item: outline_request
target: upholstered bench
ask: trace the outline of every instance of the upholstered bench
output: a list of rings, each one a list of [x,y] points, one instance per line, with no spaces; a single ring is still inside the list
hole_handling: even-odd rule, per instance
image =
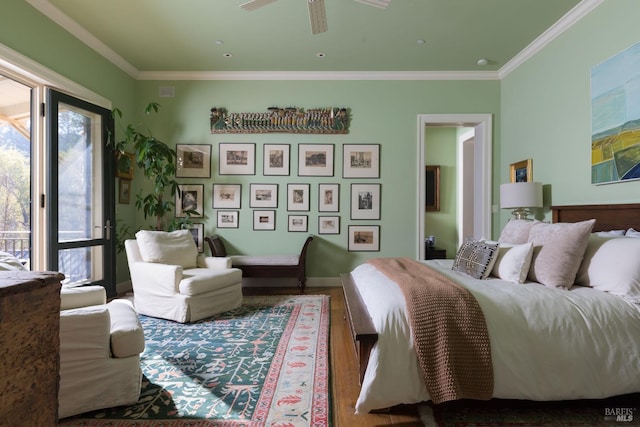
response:
[[[313,238],[312,234],[308,236],[303,245],[299,254],[285,255],[228,255],[223,241],[220,236],[214,235],[210,237],[205,237],[205,241],[208,243],[212,256],[217,257],[227,257],[231,259],[232,267],[241,269],[244,277],[272,278],[279,277],[296,277],[302,294],[306,285],[306,256],[308,247]]]

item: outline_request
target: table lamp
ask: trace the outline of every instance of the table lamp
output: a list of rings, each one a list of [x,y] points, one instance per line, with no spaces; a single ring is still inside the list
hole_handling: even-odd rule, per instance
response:
[[[512,213],[516,219],[522,219],[526,220],[531,213],[527,208],[539,208],[543,207],[543,199],[542,184],[539,182],[517,182],[513,183],[501,184],[500,189],[500,207],[503,209],[513,209]]]

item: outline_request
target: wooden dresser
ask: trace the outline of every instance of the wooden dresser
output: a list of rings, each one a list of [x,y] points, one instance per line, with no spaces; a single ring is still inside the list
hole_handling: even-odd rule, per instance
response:
[[[65,278],[63,274],[51,272],[3,271],[0,276],[0,424],[8,426],[56,426],[58,416],[59,352],[60,296],[61,281]]]

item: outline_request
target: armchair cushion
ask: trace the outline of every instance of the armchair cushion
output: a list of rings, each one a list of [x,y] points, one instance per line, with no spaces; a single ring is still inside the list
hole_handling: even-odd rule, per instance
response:
[[[172,232],[141,230],[136,233],[136,238],[142,259],[146,262],[160,263],[174,265],[179,265],[185,268],[191,268],[196,267],[196,260],[198,253],[192,234],[189,230],[177,230]]]
[[[234,285],[242,282],[242,273],[240,269],[234,268],[215,270],[204,268],[196,268],[183,271],[183,278],[179,284],[179,290],[182,295],[192,296],[202,294]]]
[[[62,286],[61,291],[61,310],[65,310],[70,309],[105,304],[106,302],[106,291],[104,287],[95,285],[93,286],[80,286],[74,287],[66,286]]]

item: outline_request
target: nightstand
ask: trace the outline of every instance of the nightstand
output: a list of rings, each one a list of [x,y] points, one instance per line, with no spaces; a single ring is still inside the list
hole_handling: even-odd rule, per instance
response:
[[[446,249],[425,245],[425,258],[426,260],[433,259],[446,259]]]

